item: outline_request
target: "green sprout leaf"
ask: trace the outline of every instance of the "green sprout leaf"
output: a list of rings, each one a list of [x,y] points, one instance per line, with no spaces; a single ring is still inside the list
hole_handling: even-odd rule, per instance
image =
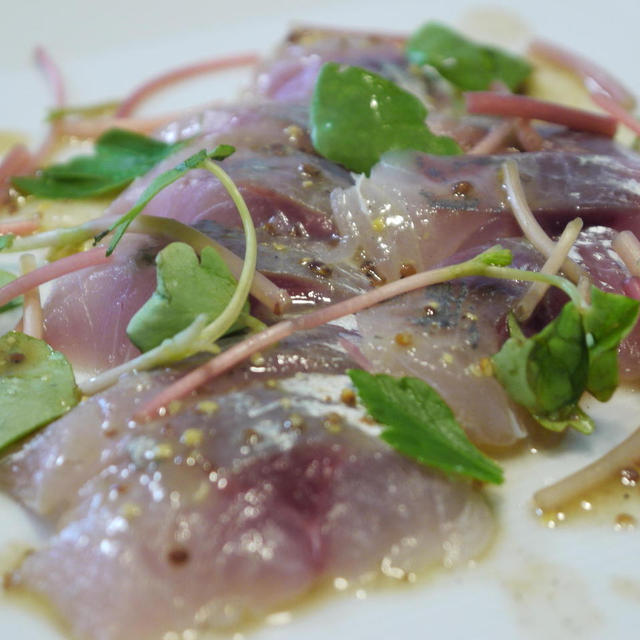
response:
[[[537,334],[529,338],[524,336],[513,318],[509,319],[511,336],[493,358],[494,370],[497,378],[513,399],[527,408],[543,427],[560,432],[569,426],[585,433],[592,433],[593,421],[578,408],[578,401],[586,390],[599,400],[607,401],[618,386],[618,348],[621,341],[632,329],[638,317],[639,302],[623,296],[604,292],[592,286],[590,306],[579,307],[573,302],[567,302],[558,317]]]
[[[96,243],[110,232],[116,231],[107,251],[107,255],[111,255],[117,245],[131,223],[144,208],[157,194],[191,170],[200,167],[207,159],[222,160],[234,153],[235,148],[229,145],[218,145],[211,153],[201,150],[169,170],[156,177],[147,187],[140,196],[133,207],[106,230],[95,238]]]
[[[17,278],[13,273],[11,273],[0,269],[0,288],[8,284]],[[10,310],[22,304],[22,296],[21,296],[13,300],[0,307],[0,313]]]
[[[604,292],[595,287],[591,287],[591,305],[583,315],[583,319],[589,353],[589,374],[586,388],[594,397],[603,402],[610,399],[618,385],[619,372],[618,363],[618,346],[634,327],[638,318],[639,302],[625,296]]]
[[[80,400],[71,367],[65,357],[42,341],[18,332],[10,332],[0,338],[0,450],[64,414]]]
[[[15,234],[2,234],[0,237],[0,251],[11,248],[15,238]]]
[[[342,66],[336,63],[326,63],[322,68],[317,79],[311,104],[310,116],[312,141],[315,148],[321,155],[354,171],[367,174],[383,153],[390,150],[410,149],[438,155],[452,155],[461,153],[461,149],[451,137],[433,135],[424,122],[428,111],[417,98],[383,77],[358,67]]]
[[[359,398],[373,418],[385,426],[381,438],[401,453],[416,460],[422,464],[450,473],[454,473],[497,484],[503,483],[503,473],[498,465],[479,451],[469,440],[448,406],[432,387],[420,379],[407,377],[397,378],[385,374],[373,375],[361,370],[349,370],[348,374],[357,390]]]
[[[431,65],[445,78],[460,89],[467,90],[487,90],[493,81],[501,81],[514,91],[520,87],[531,72],[532,67],[525,59],[512,55],[497,48],[474,43],[446,26],[433,22],[425,25],[413,35],[407,43],[406,52],[410,62],[418,66]]]
[[[113,192],[124,188],[135,178],[146,173],[158,163],[183,146],[184,142],[169,144],[129,131],[118,129],[110,129],[98,138],[95,144],[95,154],[75,157],[68,162],[47,167],[34,176],[12,178],[12,184],[22,192],[50,199],[68,198],[75,199],[92,197]]]
[[[220,315],[227,306],[238,284],[217,251],[209,247],[203,249],[200,262],[194,250],[187,244],[176,242],[165,247],[156,257],[157,271],[157,289],[132,318],[127,328],[128,337],[141,351],[146,352],[190,326],[199,315],[204,314],[209,322]],[[243,310],[227,333],[240,330],[246,326],[249,304],[245,303]]]
[[[528,339],[523,335],[512,317],[509,322],[511,336],[493,358],[494,370],[498,379],[513,399],[536,415],[552,415],[577,403],[585,388],[588,374],[588,355],[581,316],[575,305],[569,301],[563,308],[560,314],[541,331]]]

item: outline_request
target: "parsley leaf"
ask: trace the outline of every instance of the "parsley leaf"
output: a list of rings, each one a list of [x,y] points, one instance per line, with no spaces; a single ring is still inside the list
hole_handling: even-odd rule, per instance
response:
[[[222,160],[230,156],[236,150],[231,145],[219,145],[211,152],[207,152],[203,149],[189,157],[171,169],[157,176],[147,187],[140,196],[133,207],[125,214],[111,225],[107,230],[95,237],[95,244],[111,231],[116,231],[107,251],[107,255],[111,255],[117,245],[131,223],[144,208],[158,193],[192,169],[197,168],[207,159]]]
[[[420,379],[408,377],[396,378],[385,374],[373,375],[361,370],[349,370],[348,374],[356,388],[360,399],[373,418],[386,426],[380,437],[401,453],[421,463],[441,470],[475,478],[482,481],[498,484],[503,483],[503,473],[498,465],[479,451],[470,441],[447,405],[432,387]]]
[[[12,178],[13,185],[23,192],[41,197],[55,199],[63,198],[78,199],[96,196],[108,193],[124,188],[135,178],[146,173],[153,167],[185,144],[184,142],[169,144],[129,131],[118,129],[111,129],[102,134],[95,143],[95,154],[75,157],[68,162],[47,167],[34,176]]]
[[[314,147],[323,156],[351,170],[367,174],[383,153],[390,150],[410,149],[438,155],[453,155],[461,153],[461,149],[453,139],[445,136],[437,136],[430,131],[425,123],[427,110],[417,98],[383,77],[358,67],[340,65],[336,63],[327,63],[322,67],[316,82],[310,110],[311,136]]]
[[[199,315],[205,314],[209,322],[220,315],[227,306],[237,286],[235,279],[218,253],[212,247],[204,247],[200,262],[194,250],[187,244],[177,242],[169,245],[159,252],[156,258],[157,270],[157,289],[132,318],[127,328],[127,333],[132,342],[143,352],[150,350],[190,326]],[[248,314],[248,305],[246,302],[242,312],[228,332],[236,331],[245,327]]]
[[[493,81],[501,81],[513,91],[518,89],[531,72],[532,67],[525,59],[512,55],[497,48],[474,43],[444,25],[432,22],[425,25],[409,39],[406,49],[407,56],[410,62],[419,66],[429,65],[435,68],[442,76],[461,89],[466,90],[481,90],[488,89]]]
[[[0,450],[64,414],[80,400],[71,367],[65,357],[60,353],[55,351],[45,342],[18,332],[12,331],[0,337]]]

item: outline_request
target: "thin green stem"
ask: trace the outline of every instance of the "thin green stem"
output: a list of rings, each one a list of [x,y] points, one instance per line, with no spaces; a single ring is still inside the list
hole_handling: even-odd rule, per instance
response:
[[[256,269],[257,257],[257,241],[255,229],[250,213],[246,204],[236,185],[224,170],[217,164],[208,159],[203,162],[202,166],[208,170],[218,179],[229,194],[237,209],[242,222],[246,241],[244,263],[235,291],[223,313],[212,322],[203,330],[201,338],[206,343],[214,342],[228,331],[236,320],[247,300]]]

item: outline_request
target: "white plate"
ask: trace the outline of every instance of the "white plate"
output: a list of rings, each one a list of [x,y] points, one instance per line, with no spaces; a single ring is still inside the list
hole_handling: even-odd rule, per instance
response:
[[[534,516],[530,499],[534,490],[580,466],[622,439],[636,424],[640,400],[628,392],[609,405],[595,408],[600,421],[597,435],[587,439],[573,434],[551,455],[529,454],[516,463],[508,463],[505,487],[491,491],[500,533],[490,553],[473,566],[455,571],[437,571],[417,585],[368,593],[363,600],[350,593],[319,602],[298,612],[273,618],[269,624],[247,634],[257,640],[344,637],[354,640],[382,640],[390,637],[511,640],[515,639],[614,638],[634,633],[640,620],[640,558],[636,531],[616,532],[610,519],[592,519],[550,530]],[[98,102],[123,95],[142,79],[179,64],[216,55],[255,50],[265,52],[284,35],[291,21],[395,31],[409,31],[425,20],[435,18],[456,23],[476,4],[462,0],[422,3],[400,0],[323,2],[307,0],[237,0],[225,3],[197,0],[169,3],[147,0],[116,0],[100,5],[82,0],[32,1],[4,6],[0,62],[0,130],[15,129],[37,135],[50,98],[46,87],[30,61],[33,45],[44,44],[65,72],[72,104]],[[640,94],[640,66],[637,62],[637,34],[640,6],[628,0],[611,0],[596,4],[575,0],[501,3],[532,31],[596,58]],[[65,637],[44,617],[0,596],[0,638],[23,640],[60,640]],[[236,74],[190,84],[155,99],[144,107],[149,112],[173,109],[215,98],[232,98],[244,76]],[[37,544],[39,533],[24,511],[0,495],[0,554],[14,543]],[[526,30],[484,24],[483,28],[515,43]]]

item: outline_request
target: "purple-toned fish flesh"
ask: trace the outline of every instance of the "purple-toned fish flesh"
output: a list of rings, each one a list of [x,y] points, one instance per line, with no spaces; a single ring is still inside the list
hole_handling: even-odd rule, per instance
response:
[[[435,564],[460,564],[482,552],[492,539],[493,525],[489,508],[472,485],[420,467],[389,449],[361,419],[363,413],[336,400],[347,379],[343,376],[298,376],[275,383],[259,383],[222,395],[201,395],[167,418],[145,425],[127,424],[126,416],[154,383],[151,376],[145,375],[133,381],[125,380],[110,394],[89,400],[92,415],[76,410],[51,427],[15,458],[4,461],[2,482],[21,496],[20,485],[32,485],[38,492],[46,482],[55,484],[61,493],[71,478],[64,503],[53,516],[56,533],[43,548],[28,556],[11,578],[11,585],[41,594],[62,614],[78,637],[94,640],[150,640],[187,629],[224,628],[287,606],[318,585],[338,577],[350,581],[378,571],[400,577]],[[87,440],[101,452],[97,464],[78,456],[78,442]],[[51,444],[57,444],[56,458],[41,475],[30,472],[50,455]]]

